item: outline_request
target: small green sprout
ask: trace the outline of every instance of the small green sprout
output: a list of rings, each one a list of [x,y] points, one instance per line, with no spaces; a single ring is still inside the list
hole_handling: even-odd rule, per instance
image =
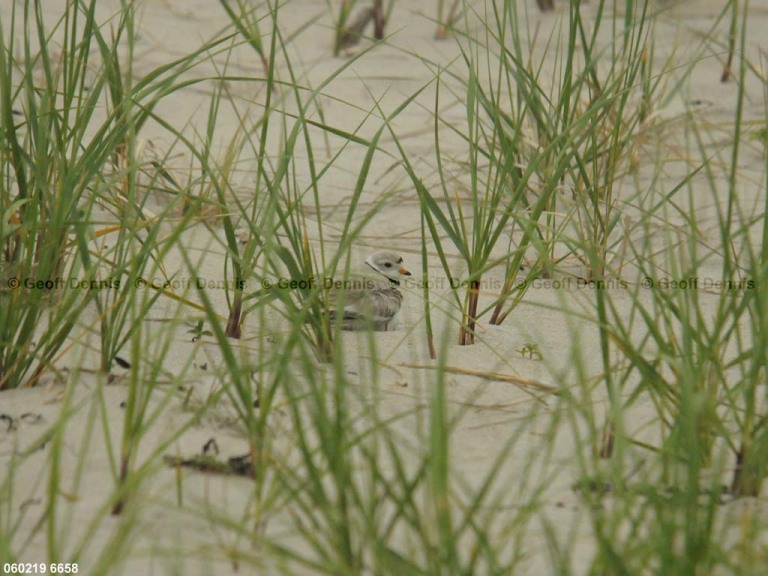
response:
[[[539,350],[538,345],[532,342],[525,342],[519,351],[522,357],[526,357],[530,359],[543,360],[543,356]]]

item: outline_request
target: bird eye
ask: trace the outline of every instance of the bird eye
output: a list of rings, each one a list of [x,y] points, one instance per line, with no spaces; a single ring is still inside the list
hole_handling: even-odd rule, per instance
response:
[[[386,262],[385,265],[385,267],[390,268],[392,267],[392,263],[390,262]]]

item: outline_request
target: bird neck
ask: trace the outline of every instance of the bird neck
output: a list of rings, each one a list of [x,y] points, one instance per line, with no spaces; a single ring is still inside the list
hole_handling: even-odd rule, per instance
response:
[[[365,263],[373,270],[388,280],[391,286],[400,286],[400,281],[387,275],[367,261]]]

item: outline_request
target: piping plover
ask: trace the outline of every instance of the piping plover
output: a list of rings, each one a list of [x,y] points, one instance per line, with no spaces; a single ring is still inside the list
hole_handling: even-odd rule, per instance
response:
[[[375,331],[391,331],[396,329],[399,323],[399,316],[403,295],[398,289],[402,281],[411,276],[411,272],[404,267],[402,257],[395,253],[387,251],[381,251],[366,257],[365,264],[387,280],[386,284],[372,280],[350,280],[347,285],[342,287],[343,295],[338,292],[332,293],[333,301],[343,305],[342,328],[346,330],[360,330],[371,329]],[[330,310],[330,317],[333,321],[338,315],[338,310]]]

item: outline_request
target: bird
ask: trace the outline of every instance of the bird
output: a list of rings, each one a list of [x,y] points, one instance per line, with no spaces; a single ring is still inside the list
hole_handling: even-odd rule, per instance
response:
[[[381,251],[369,255],[365,260],[365,264],[388,281],[383,285],[370,279],[357,279],[341,282],[332,296],[333,302],[344,305],[342,310],[334,309],[329,310],[331,321],[335,321],[341,313],[341,326],[343,330],[357,330],[392,331],[397,329],[403,296],[398,288],[402,281],[412,276],[411,272],[404,266],[402,257],[391,251]]]

